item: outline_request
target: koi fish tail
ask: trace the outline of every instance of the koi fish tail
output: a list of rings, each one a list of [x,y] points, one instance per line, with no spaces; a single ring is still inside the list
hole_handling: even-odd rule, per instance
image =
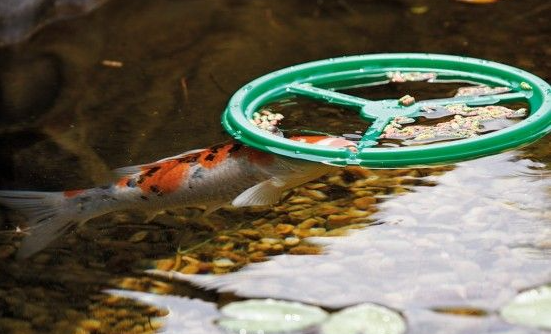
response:
[[[67,196],[62,192],[44,192],[22,191],[0,191],[0,204],[20,212],[26,216],[28,220],[29,230],[29,235],[25,236],[17,253],[17,258],[26,258],[41,250],[60,236],[72,225],[77,222],[75,219],[75,215],[67,210]]]

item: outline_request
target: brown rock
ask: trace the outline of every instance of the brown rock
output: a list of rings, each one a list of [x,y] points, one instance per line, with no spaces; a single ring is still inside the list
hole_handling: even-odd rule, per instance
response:
[[[314,200],[312,198],[301,196],[295,196],[286,201],[290,204],[310,204],[314,203]],[[290,211],[292,211],[291,209]]]
[[[296,237],[287,237],[284,241],[284,245],[288,247],[292,247],[298,245],[300,242],[302,240]]]
[[[406,188],[402,187],[396,187],[393,189],[393,193],[396,194],[401,194],[406,193],[409,191]]]
[[[259,243],[252,245],[252,250],[255,251],[261,251],[265,252],[269,250],[271,247],[271,245],[266,243]]]
[[[297,246],[290,249],[289,253],[291,254],[300,255],[313,255],[320,254],[321,252],[320,248],[314,246],[310,246],[302,245],[301,246]]]
[[[354,193],[355,196],[360,197],[372,197],[374,196],[374,192],[367,190],[366,190],[363,188],[358,188],[356,189],[351,189]]]
[[[282,253],[284,250],[284,246],[281,244],[275,244],[277,245],[272,245],[271,249],[269,251],[270,254],[273,255]]]
[[[377,202],[376,198],[369,196],[364,196],[366,197],[361,197],[354,200],[353,203],[356,207],[360,209],[364,209],[364,210],[369,208]]]
[[[130,311],[126,309],[120,309],[116,311],[115,316],[115,317],[120,318],[125,318],[129,317],[130,313]]]
[[[148,231],[141,231],[134,234],[129,238],[129,242],[131,242],[135,243],[143,241],[148,235]]]
[[[332,228],[336,228],[341,227],[350,223],[353,217],[352,217],[348,215],[330,215],[329,217],[328,215],[327,223],[328,227]]]
[[[319,216],[324,216],[334,214],[340,212],[342,209],[334,205],[328,204],[323,204],[317,207],[316,208],[316,215]]]
[[[129,331],[127,330],[133,327],[133,321],[130,319],[124,319],[117,323],[114,328],[115,331],[123,333]]]
[[[85,319],[80,322],[80,327],[81,327],[88,331],[92,331],[91,332],[99,330],[101,326],[101,322],[99,320],[93,319]]]
[[[199,260],[190,256],[183,256],[182,255],[181,260],[186,261],[186,263],[191,264],[197,265],[201,262]]]
[[[372,170],[356,166],[351,166],[344,169],[348,172],[360,178],[367,178],[375,174],[374,173]]]
[[[252,229],[242,229],[238,231],[239,234],[243,236],[253,240],[257,240],[261,238],[261,234],[257,231]]]
[[[282,214],[270,220],[270,223],[276,226],[276,225],[281,224],[286,224],[290,222],[290,220],[287,214]]]
[[[174,259],[170,258],[171,259],[162,259],[157,261],[156,265],[157,269],[165,271],[167,271],[171,270],[174,266],[175,262]]]
[[[311,217],[312,217],[312,210],[308,209],[304,210],[297,211],[291,212],[288,215],[292,221],[298,222],[303,221]]]
[[[226,258],[218,258],[220,259],[215,259],[213,262],[214,266],[221,268],[229,268],[235,266],[235,262],[230,259]]]
[[[309,206],[310,205],[299,204],[298,205],[294,205],[288,206],[283,209],[283,211],[287,212],[291,212],[304,210],[308,208]]]
[[[200,270],[198,264],[188,264],[178,271],[181,273],[186,274],[197,274]]]
[[[275,226],[275,231],[277,234],[284,235],[289,234],[293,231],[294,227],[293,225],[289,224],[279,224]]]
[[[131,329],[131,333],[143,333],[144,331],[144,326],[139,324],[137,324]]]
[[[280,243],[280,240],[275,238],[262,238],[260,241],[262,242],[260,243],[272,245]]]
[[[347,185],[344,181],[341,176],[337,175],[333,176],[332,176],[327,179],[328,183],[336,185],[343,187],[347,187]]]
[[[310,228],[309,231],[310,235],[313,236],[321,236],[325,234],[326,233],[326,229],[324,228]]]
[[[305,186],[306,189],[319,190],[326,189],[328,186],[326,184],[322,183],[310,183],[306,185]]]
[[[213,265],[211,263],[201,262],[198,265],[199,272],[204,273],[209,272],[213,269]]]
[[[365,217],[369,215],[369,212],[368,212],[364,210],[357,210],[353,208],[349,208],[351,209],[347,210],[346,215],[353,218],[358,218]]]
[[[267,223],[268,221],[269,220],[265,218],[261,218],[256,220],[252,222],[251,222],[253,226],[259,226]]]
[[[309,218],[297,225],[298,228],[303,229],[309,229],[317,225],[323,224],[325,221],[325,220],[319,217],[315,217],[317,218]]]
[[[221,258],[227,258],[235,262],[243,262],[244,260],[244,258],[240,255],[234,252],[226,251],[219,251],[218,253],[217,251],[217,256]]]
[[[274,227],[272,224],[268,223],[262,225],[257,227],[258,231],[263,235],[270,235],[274,234]]]
[[[90,334],[90,331],[87,330],[81,327],[77,327],[71,332],[74,334]]]
[[[260,251],[256,251],[258,252],[251,253],[249,259],[252,262],[261,262],[266,260],[266,256],[264,252]]]
[[[225,235],[220,235],[215,238],[215,240],[218,242],[226,242],[230,240],[231,238],[229,236]],[[238,232],[239,234],[239,231]]]
[[[310,198],[317,201],[323,201],[327,199],[328,197],[325,193],[319,190],[318,190],[308,189],[310,190],[305,190],[301,191],[301,194]]]
[[[294,235],[300,238],[306,238],[311,236],[310,231],[310,229],[303,229],[296,228],[293,232]]]

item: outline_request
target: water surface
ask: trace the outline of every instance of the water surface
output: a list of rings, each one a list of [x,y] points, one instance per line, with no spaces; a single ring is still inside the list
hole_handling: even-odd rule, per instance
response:
[[[410,333],[530,333],[539,331],[504,323],[495,312],[520,290],[550,282],[550,140],[549,136],[524,149],[442,168],[378,171],[342,170],[296,190],[281,204],[271,209],[222,210],[204,220],[199,209],[174,210],[145,225],[140,211],[120,212],[93,220],[27,261],[17,262],[12,259],[25,222],[16,214],[3,209],[0,222],[0,333],[103,333],[154,332],[163,327],[173,333],[217,333],[213,323],[220,305],[246,298],[279,298],[319,305],[331,311],[362,302],[376,302],[399,310],[406,319]],[[54,190],[89,187],[111,180],[109,170],[126,165],[147,162],[225,140],[219,117],[232,93],[257,76],[301,62],[346,55],[387,52],[435,52],[484,58],[516,66],[550,81],[550,2],[502,0],[490,5],[471,5],[453,1],[253,1],[111,1],[88,15],[48,25],[25,42],[0,49],[0,188]],[[250,251],[260,242],[244,236],[243,228],[283,241],[276,225],[286,223],[299,231],[299,245]],[[183,274],[187,260],[176,254],[179,249],[202,266],[195,275]],[[323,218],[320,224],[300,229],[305,213]],[[466,316],[444,311],[456,308],[479,310],[484,316]],[[232,266],[225,269],[212,265],[217,259],[235,255]],[[181,273],[168,278],[163,274],[174,268]]]

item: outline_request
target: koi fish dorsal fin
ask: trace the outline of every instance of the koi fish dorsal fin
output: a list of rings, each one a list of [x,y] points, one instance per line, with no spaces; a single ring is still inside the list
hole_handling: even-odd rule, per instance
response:
[[[155,162],[144,164],[129,166],[118,168],[113,170],[113,173],[118,177],[122,177],[126,176],[133,175],[142,171],[145,169],[149,169],[160,165],[168,161],[179,159],[181,159],[189,155],[191,155],[205,151],[205,149],[194,149],[196,150],[191,150],[174,156],[162,159]]]
[[[237,207],[252,206],[269,205],[274,204],[278,202],[282,193],[285,189],[284,184],[277,179],[272,178],[247,189],[239,195],[232,201],[232,205]]]

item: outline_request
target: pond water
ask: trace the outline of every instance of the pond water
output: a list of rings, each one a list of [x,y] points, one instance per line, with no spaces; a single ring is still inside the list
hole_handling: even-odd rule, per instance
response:
[[[223,209],[205,218],[200,209],[190,208],[169,211],[147,224],[141,211],[118,212],[91,220],[31,258],[17,262],[13,256],[25,230],[23,217],[2,207],[0,218],[0,333],[219,333],[214,321],[220,317],[220,306],[251,298],[271,298],[302,302],[335,312],[352,305],[371,301],[399,311],[406,321],[408,333],[539,333],[544,331],[506,323],[497,312],[520,291],[550,282],[550,135],[522,149],[451,166],[390,170],[342,169],[287,193],[281,203],[271,208]],[[0,48],[0,188],[50,191],[90,187],[110,181],[112,168],[151,161],[226,140],[219,118],[232,92],[257,76],[293,64],[336,56],[386,52],[430,52],[474,56],[517,66],[550,81],[550,3],[537,0],[504,0],[485,5],[438,0],[354,1],[350,0],[288,1],[132,1],[112,0],[87,15],[49,24],[23,42]],[[342,111],[322,108],[321,126],[332,116],[351,134],[357,124],[349,122]],[[303,126],[300,119],[289,118],[291,128]]]

